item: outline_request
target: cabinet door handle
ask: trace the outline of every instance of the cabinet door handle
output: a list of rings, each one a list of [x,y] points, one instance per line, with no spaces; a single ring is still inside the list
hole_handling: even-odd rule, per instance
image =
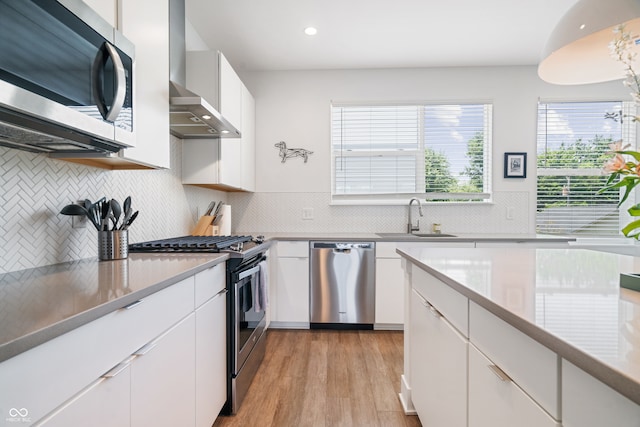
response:
[[[151,351],[154,347],[156,347],[158,343],[157,341],[153,341],[153,342],[147,344],[142,347],[133,353],[134,356],[141,356],[146,354]]]
[[[442,315],[434,306],[430,305],[428,306],[429,310],[433,316],[434,315],[437,319],[438,318],[442,317]]]
[[[110,370],[101,376],[101,377],[106,379],[113,378],[115,377],[126,369],[130,364],[130,358],[129,360],[122,362],[115,366]]]
[[[488,368],[501,380],[499,381],[507,382],[511,382],[512,380],[506,373],[497,366],[493,364],[489,365],[488,364]]]
[[[123,307],[122,308],[122,309],[127,310],[131,309],[143,303],[143,300],[137,300]]]
[[[215,299],[220,297],[226,294],[229,291],[226,289],[220,290],[217,294],[212,297],[212,299]]]

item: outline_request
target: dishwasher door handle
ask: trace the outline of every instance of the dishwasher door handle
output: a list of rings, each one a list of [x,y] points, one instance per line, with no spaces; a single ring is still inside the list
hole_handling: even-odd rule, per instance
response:
[[[349,254],[351,253],[351,249],[343,249],[337,248],[332,250],[334,251],[332,252],[339,254]]]

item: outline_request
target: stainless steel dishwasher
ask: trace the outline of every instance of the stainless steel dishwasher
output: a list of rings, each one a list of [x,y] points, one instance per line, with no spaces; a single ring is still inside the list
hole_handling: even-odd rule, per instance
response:
[[[375,314],[375,242],[329,242],[311,241],[310,246],[310,329],[373,329]]]

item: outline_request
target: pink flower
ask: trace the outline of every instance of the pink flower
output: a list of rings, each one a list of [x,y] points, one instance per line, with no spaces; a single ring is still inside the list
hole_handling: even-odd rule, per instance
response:
[[[605,172],[610,173],[619,172],[626,169],[626,162],[622,155],[616,154],[613,158],[609,160],[604,164],[603,168]],[[620,151],[619,149],[615,151]],[[612,146],[615,144],[611,144]]]
[[[615,154],[616,152],[623,151],[629,148],[631,144],[623,144],[623,143],[622,139],[613,143],[609,144],[610,151],[606,153],[609,154]]]

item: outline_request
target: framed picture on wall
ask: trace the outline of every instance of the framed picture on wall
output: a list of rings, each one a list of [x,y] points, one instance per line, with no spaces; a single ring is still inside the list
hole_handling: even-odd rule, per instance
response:
[[[508,152],[504,154],[504,178],[526,178],[526,163],[527,153],[523,152]]]

